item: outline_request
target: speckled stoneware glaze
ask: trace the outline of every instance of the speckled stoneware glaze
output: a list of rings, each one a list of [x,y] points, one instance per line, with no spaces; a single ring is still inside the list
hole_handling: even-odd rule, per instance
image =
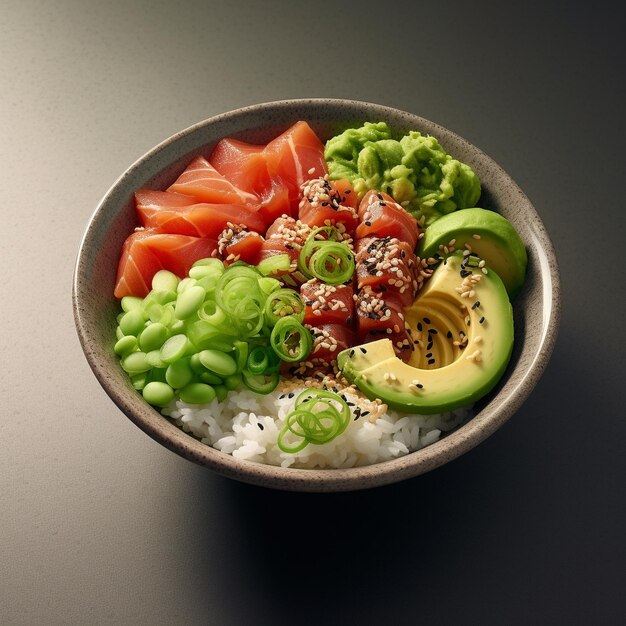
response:
[[[128,418],[159,443],[186,458],[228,477],[263,486],[294,491],[342,491],[376,487],[416,476],[451,461],[480,443],[508,420],[529,395],[545,369],[555,342],[560,314],[559,274],[552,244],[539,217],[529,200],[515,183],[495,162],[474,146],[443,127],[415,115],[376,104],[344,100],[312,99],[274,102],[244,108],[208,119],[181,132],[161,143],[130,167],[109,190],[91,218],[79,251],[74,278],[73,303],[76,326],[87,360],[104,389]],[[133,192],[142,187],[164,189],[175,180],[192,158],[200,154],[208,156],[219,139],[230,136],[257,143],[266,142],[298,120],[307,120],[323,140],[348,127],[361,125],[365,121],[384,121],[399,131],[417,130],[435,136],[446,150],[456,158],[471,165],[480,178],[483,190],[479,206],[499,212],[512,222],[527,247],[529,261],[527,278],[523,289],[513,302],[516,328],[515,348],[510,364],[498,387],[477,405],[477,413],[472,420],[436,443],[399,459],[359,468],[335,470],[304,470],[276,467],[238,460],[206,445],[185,433],[147,404],[133,388],[113,352],[118,303],[112,295],[122,243],[136,226]]]

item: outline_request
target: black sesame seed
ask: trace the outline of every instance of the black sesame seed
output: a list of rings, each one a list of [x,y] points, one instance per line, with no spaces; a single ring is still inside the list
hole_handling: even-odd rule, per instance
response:
[[[451,336],[453,336],[451,331],[448,331],[447,334],[447,338],[449,338],[449,339],[453,337]]]
[[[428,365],[434,364],[436,359],[432,358],[428,360]]]
[[[428,352],[426,355],[427,359],[428,358],[432,357],[432,352]]]
[[[417,330],[421,332],[423,329],[422,323],[420,322],[418,322],[417,326]]]
[[[436,334],[434,335],[438,334],[438,331],[436,329],[432,328],[428,330],[429,334]]]
[[[428,341],[427,348],[425,349],[430,350],[431,350],[433,346],[433,342],[431,340],[429,343]]]
[[[482,324],[484,323],[485,319],[484,315],[483,317],[480,318],[479,323]]]
[[[344,193],[347,195],[351,193],[351,190],[346,190]]]
[[[423,384],[418,383],[416,386],[420,389],[422,389],[424,387]]]
[[[401,253],[401,258],[405,258],[406,256],[406,254],[404,250],[402,250]]]
[[[360,346],[360,351],[364,354],[368,353],[367,352],[367,350],[365,348],[361,347]]]
[[[346,319],[346,325],[350,325],[352,321],[352,319],[349,315]]]
[[[363,223],[367,226],[371,226],[371,222],[370,221],[366,221]]]
[[[361,411],[361,416],[364,416],[369,415],[370,412],[368,411],[363,411],[362,413]]]
[[[423,320],[426,324],[430,324],[431,322],[431,320],[429,318],[425,317],[424,316]]]
[[[280,400],[284,399],[285,395],[286,394],[282,394],[279,396],[279,400]]]
[[[288,398],[291,399],[294,397],[294,393],[293,392],[289,392],[288,394]]]
[[[262,431],[264,430],[264,427],[262,423],[258,422],[257,423],[258,428]]]
[[[379,200],[383,201],[383,197],[382,197],[381,193],[378,193],[376,194]]]
[[[480,301],[477,300],[472,306],[472,307],[470,308],[475,309],[479,307],[480,307]]]

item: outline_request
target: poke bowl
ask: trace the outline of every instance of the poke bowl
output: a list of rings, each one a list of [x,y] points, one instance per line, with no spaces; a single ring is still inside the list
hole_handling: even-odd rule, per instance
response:
[[[127,169],[108,191],[90,219],[79,250],[73,283],[73,308],[78,335],[89,365],[107,394],[130,420],[161,445],[226,477],[266,487],[300,491],[344,491],[380,486],[427,473],[470,450],[502,426],[529,396],[546,367],[555,342],[560,314],[559,271],[550,239],[533,205],[511,178],[492,159],[453,132],[416,115],[377,104],[337,99],[308,99],[259,104],[209,118],[165,140]]]

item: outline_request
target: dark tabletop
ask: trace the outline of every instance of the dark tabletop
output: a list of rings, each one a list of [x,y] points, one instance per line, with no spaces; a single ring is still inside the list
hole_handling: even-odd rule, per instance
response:
[[[243,624],[625,624],[626,422],[623,348],[625,212],[624,208],[623,35],[620,19],[599,3],[553,3],[535,11],[525,3],[420,3],[328,2],[108,2],[4,0],[0,22],[0,135],[3,310],[1,332],[3,414],[0,423],[0,623]],[[385,488],[339,495],[311,495],[276,492],[228,481],[163,449],[128,421],[101,390],[82,355],[72,320],[70,294],[73,265],[83,230],[100,197],[131,162],[169,135],[216,113],[267,100],[327,96],[368,100],[404,109],[442,124],[474,143],[504,167],[534,203],[554,242],[562,272],[563,314],[559,339],[547,371],[526,404],[501,430],[465,456],[424,476]]]

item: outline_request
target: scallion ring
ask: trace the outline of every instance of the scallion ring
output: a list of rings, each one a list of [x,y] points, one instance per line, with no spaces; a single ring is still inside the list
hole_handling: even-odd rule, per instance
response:
[[[310,331],[306,328],[292,316],[282,318],[277,322],[272,330],[270,338],[270,344],[272,348],[281,360],[288,362],[296,362],[304,360],[309,354],[312,348],[312,339]]]
[[[297,321],[302,322],[304,318],[305,306],[303,299],[297,292],[291,289],[282,288],[271,293],[268,297],[265,304],[264,311],[265,319],[269,326],[273,326],[282,318],[288,316],[293,316]]]

